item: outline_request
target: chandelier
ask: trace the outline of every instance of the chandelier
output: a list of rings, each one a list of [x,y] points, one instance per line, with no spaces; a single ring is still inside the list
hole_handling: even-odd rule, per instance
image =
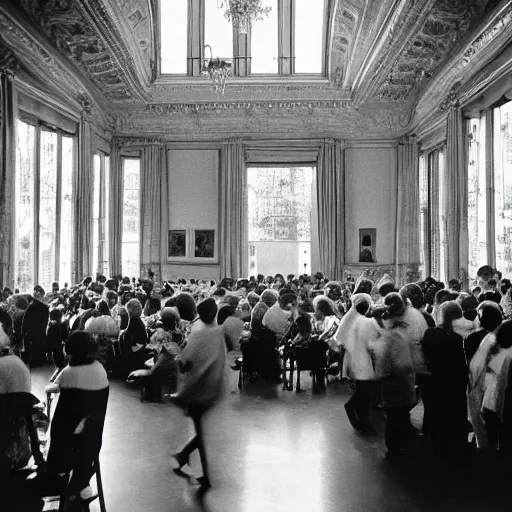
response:
[[[263,7],[262,0],[218,0],[218,7],[225,10],[224,16],[238,28],[239,33],[248,33],[253,22],[256,21],[262,21],[264,17],[268,17],[272,9],[270,6]]]
[[[226,81],[231,75],[232,63],[218,57],[214,59],[212,55],[212,50],[210,45],[205,45],[205,48],[209,48],[210,52],[210,58],[205,58],[202,69],[202,75],[209,77],[213,84],[213,89],[215,93],[220,93],[224,96]]]

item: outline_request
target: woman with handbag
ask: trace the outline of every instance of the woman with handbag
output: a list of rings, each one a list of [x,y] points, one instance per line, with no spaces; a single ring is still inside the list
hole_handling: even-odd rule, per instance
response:
[[[217,307],[214,298],[208,298],[198,304],[199,325],[189,335],[185,346],[181,352],[176,358],[181,373],[178,385],[178,391],[173,397],[175,403],[186,411],[187,415],[191,417],[194,423],[196,434],[190,442],[179,452],[174,457],[177,463],[176,473],[189,462],[190,455],[196,448],[199,452],[203,472],[202,476],[197,479],[203,491],[211,487],[203,435],[203,418],[206,412],[212,408],[221,397],[225,382],[227,362],[227,353],[225,337],[225,331],[222,326],[218,326],[216,321]]]

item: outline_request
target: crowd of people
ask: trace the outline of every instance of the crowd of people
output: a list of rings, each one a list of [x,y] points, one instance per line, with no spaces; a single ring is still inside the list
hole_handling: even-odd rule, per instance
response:
[[[310,370],[315,391],[324,392],[326,374],[337,374],[353,383],[354,393],[344,406],[352,426],[363,434],[373,434],[375,405],[385,410],[386,425],[385,440],[390,458],[409,450],[418,431],[411,425],[410,412],[421,397],[424,409],[423,434],[440,452],[459,454],[468,448],[468,434],[480,449],[510,453],[512,434],[512,393],[508,393],[512,342],[512,284],[488,265],[478,271],[478,281],[465,293],[456,278],[445,285],[431,278],[398,288],[387,274],[374,283],[365,271],[356,281],[338,282],[321,275],[253,276],[247,279],[211,281],[188,279],[155,283],[153,273],[142,279],[97,275],[71,287],[54,283],[49,293],[36,285],[31,294],[3,289],[0,305],[0,395],[31,392],[29,367],[52,361],[55,368],[46,392],[61,392],[52,423],[51,440],[46,471],[51,478],[70,469],[69,448],[77,432],[91,432],[81,444],[81,466],[73,472],[72,490],[87,502],[95,497],[88,485],[100,447],[109,390],[109,376],[140,385],[142,400],[159,401],[167,394],[192,417],[197,435],[174,457],[178,473],[198,448],[204,473],[199,482],[205,490],[210,484],[202,433],[202,416],[223,394],[228,351],[243,357],[231,359],[232,368],[241,370],[244,380],[259,380],[293,389],[286,370]],[[27,460],[6,449],[10,457],[3,455],[2,468],[15,469]]]

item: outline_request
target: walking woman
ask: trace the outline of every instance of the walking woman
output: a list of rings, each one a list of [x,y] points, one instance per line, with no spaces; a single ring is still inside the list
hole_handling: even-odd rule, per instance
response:
[[[174,396],[175,403],[182,407],[194,422],[196,434],[190,442],[178,453],[174,457],[178,466],[175,471],[181,470],[184,465],[188,464],[191,453],[197,449],[200,457],[203,473],[201,477],[197,479],[203,491],[211,487],[203,435],[203,418],[206,412],[213,407],[220,397],[224,386],[227,350],[223,326],[218,326],[216,321],[217,307],[214,298],[208,298],[198,304],[199,325],[188,336],[186,345],[176,359],[181,373],[177,392]]]

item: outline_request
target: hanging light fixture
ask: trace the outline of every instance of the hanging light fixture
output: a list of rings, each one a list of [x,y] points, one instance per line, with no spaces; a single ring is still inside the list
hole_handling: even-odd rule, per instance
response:
[[[209,48],[210,52],[210,58],[205,58],[202,70],[203,75],[209,77],[212,82],[214,92],[224,94],[226,81],[231,75],[232,63],[218,57],[214,59],[212,55],[212,49],[210,45],[205,45],[205,48]]]
[[[253,22],[257,21],[261,21],[270,14],[272,7],[262,5],[262,0],[218,0],[218,7],[225,10],[224,14],[228,21],[233,22],[234,26],[238,28],[239,33],[248,33]]]

